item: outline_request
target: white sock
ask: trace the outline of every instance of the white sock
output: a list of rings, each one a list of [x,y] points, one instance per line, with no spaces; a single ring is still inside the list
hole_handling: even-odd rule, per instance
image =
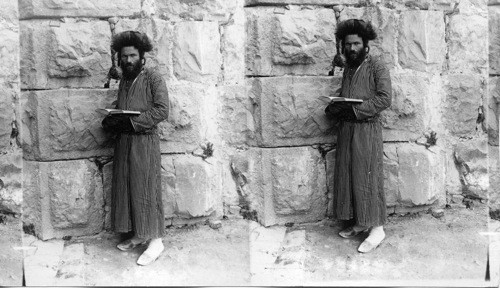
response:
[[[385,237],[385,233],[383,229],[383,226],[376,226],[372,228],[367,239],[370,243],[378,243],[382,241]]]

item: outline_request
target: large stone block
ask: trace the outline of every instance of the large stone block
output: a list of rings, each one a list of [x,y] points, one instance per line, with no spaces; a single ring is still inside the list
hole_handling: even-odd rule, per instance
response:
[[[11,139],[12,134],[14,128],[19,129],[18,124],[13,123],[16,121],[16,113],[19,109],[19,97],[20,93],[19,84],[19,79],[17,76],[17,81],[5,81],[5,82],[0,79],[0,101],[3,105],[0,105],[0,151],[6,151],[11,149],[11,143],[13,139]],[[1,46],[0,49],[1,52]]]
[[[13,77],[18,78],[19,72],[19,27],[18,22],[10,22],[2,17],[0,17],[0,39],[2,39],[0,46],[0,55],[4,63],[0,68],[0,78],[11,78]]]
[[[299,223],[316,221],[325,218],[327,211],[327,196],[325,162],[318,150],[308,147],[299,147],[295,148],[251,149],[233,157],[233,164],[244,180],[242,196],[249,205],[250,210],[255,212],[259,222],[266,226],[291,222]]]
[[[488,195],[489,178],[488,171],[488,145],[486,137],[480,137],[469,140],[461,141],[456,144],[454,148],[455,163],[460,174],[461,180],[463,187],[463,194],[474,198],[487,199]]]
[[[215,22],[206,22],[192,21],[190,22],[180,22],[175,25],[173,52],[173,67],[175,77],[179,80],[185,80],[193,82],[210,83],[216,83],[220,72],[222,62],[221,59],[219,25]]]
[[[474,75],[466,75],[460,74],[454,75],[450,74],[444,78],[445,84],[446,96],[444,105],[443,118],[446,127],[453,135],[460,136],[470,135],[476,131],[476,122],[478,115],[478,109],[482,102],[481,101],[482,96],[486,91],[481,77]]]
[[[216,104],[217,91],[215,87],[204,85],[191,83],[191,84],[182,83],[180,84],[173,84],[168,86],[170,102],[170,114],[168,120],[160,123],[159,125],[162,153],[179,153],[190,152],[196,149],[207,141],[211,142],[216,129],[213,127],[215,123],[214,119],[216,112],[211,110],[211,106]]]
[[[23,190],[22,189],[23,168],[22,151],[18,150],[13,153],[5,154],[0,157],[0,212],[4,212],[20,214],[21,213],[22,197]]]
[[[111,103],[116,99],[116,91],[104,89],[99,90],[71,89],[67,90],[33,91],[23,92],[23,124],[22,135],[24,155],[25,159],[50,160],[83,158],[87,157],[105,155],[111,155],[112,151],[111,144],[111,134],[107,134],[101,127],[101,122],[104,116],[95,111],[96,108],[110,107]]]
[[[392,207],[402,204],[400,203],[399,178],[399,160],[397,150],[397,144],[390,144],[386,143],[384,146],[383,169],[384,175],[384,190],[386,198],[386,203],[387,207]]]
[[[382,0],[379,4],[392,9],[401,10],[433,10],[450,12],[453,11],[460,1],[461,0],[422,0],[418,1],[410,0]]]
[[[433,98],[440,97],[431,91],[431,85],[432,79],[427,76],[420,76],[408,74],[397,74],[392,76],[393,97],[391,107],[382,112],[382,120],[384,128],[384,139],[392,141],[403,141],[414,140],[422,136],[422,134],[430,129],[435,123],[436,118],[440,117],[439,112],[434,110],[428,102]]]
[[[245,42],[246,38],[245,31],[245,14],[242,8],[236,11],[232,17],[233,22],[227,25],[222,26],[221,41],[221,47],[223,63],[223,81],[224,85],[240,85],[244,83],[245,73]]]
[[[479,14],[458,14],[450,16],[448,41],[449,52],[448,63],[449,70],[455,73],[464,73],[473,74],[477,73],[484,74],[488,73],[488,20],[487,15]]]
[[[260,5],[265,6],[274,5],[272,6],[289,5],[318,5],[323,6],[338,5],[342,4],[347,5],[359,5],[364,1],[356,0],[245,0],[245,6],[258,6]]]
[[[186,155],[181,156],[162,156],[162,170],[163,197],[165,213],[167,218],[171,217],[190,218],[208,216],[214,213],[218,213],[222,214],[222,205],[219,169],[219,162],[211,165],[200,158]]]
[[[434,153],[421,146],[413,144],[400,144],[397,146],[398,164],[398,187],[401,203],[406,206],[413,206],[434,204],[437,200],[440,205],[445,205],[445,166],[444,153],[438,149],[434,149]]]
[[[497,56],[500,55],[500,6],[488,6],[488,12],[489,45],[489,74],[500,75],[500,57]]]
[[[88,0],[71,1],[49,0],[20,0],[19,5],[20,19],[39,18],[75,17],[88,17],[101,18],[117,16],[120,17],[126,17],[137,16],[141,10],[141,0],[118,0],[110,1]]]
[[[500,183],[500,163],[499,159],[500,157],[499,153],[500,151],[498,146],[494,146],[488,145],[488,152],[489,186],[488,191],[489,191],[488,195],[489,203],[488,202],[489,207],[492,212],[500,213],[500,189],[499,191]]]
[[[60,238],[64,236],[74,236],[89,235],[97,233],[103,229],[104,219],[103,205],[104,201],[102,179],[97,167],[94,163],[87,160],[77,160],[73,161],[47,162],[38,162],[24,161],[24,170],[23,209],[24,224],[33,224],[37,235],[42,239]]]
[[[415,70],[433,72],[442,70],[446,54],[445,29],[445,25],[443,12],[439,11],[403,11],[401,15],[401,26],[399,34],[398,47],[399,55],[398,53],[400,67]]]
[[[219,94],[220,104],[218,114],[218,127],[220,135],[224,142],[231,144],[240,144],[255,142],[255,123],[252,112],[254,108],[251,98],[248,97],[245,86],[224,86],[219,89]]]
[[[172,24],[164,20],[155,18],[123,19],[118,18],[115,24],[115,33],[119,33],[124,31],[135,30],[147,34],[153,45],[153,50],[145,54],[146,62],[146,66],[156,68],[167,79],[173,79],[172,56],[173,40],[172,42],[174,28]]]
[[[64,21],[48,20],[30,20],[21,22],[21,77],[23,89],[57,89],[63,87],[102,87],[106,80],[108,70],[111,65],[110,48],[110,29],[107,21],[66,19]]]
[[[253,112],[257,124],[258,144],[266,147],[285,146],[298,146],[322,143],[330,143],[334,141],[332,130],[333,125],[325,116],[324,110],[328,102],[321,96],[331,96],[340,84],[340,77],[266,77],[264,78],[254,78],[249,81],[249,95],[255,103],[256,108]]]
[[[488,137],[488,142],[492,145],[499,146],[499,116],[500,90],[500,77],[489,77],[489,82],[488,88],[489,92],[489,96],[487,101],[486,113],[487,128],[489,139]]]
[[[396,58],[397,54],[396,46],[396,39],[398,32],[397,24],[399,20],[399,14],[394,10],[378,6],[376,7],[367,7],[363,8],[347,7],[341,11],[338,21],[342,21],[353,18],[366,20],[371,22],[377,33],[377,39],[369,43],[370,49],[370,54],[381,58],[386,65],[390,69],[394,68],[397,62]]]
[[[301,9],[292,5],[289,10],[277,8],[259,7],[246,9],[247,17],[247,32],[246,57],[247,75],[282,75],[286,74],[301,75],[327,75],[332,68],[331,64],[335,51],[335,16],[333,10],[324,8]]]
[[[162,18],[171,21],[179,21],[184,20],[193,21],[213,21],[228,22],[237,9],[243,9],[243,0],[234,0],[230,1],[224,0],[214,0],[210,1],[200,0],[181,0],[161,1],[155,0],[155,10],[157,15]]]

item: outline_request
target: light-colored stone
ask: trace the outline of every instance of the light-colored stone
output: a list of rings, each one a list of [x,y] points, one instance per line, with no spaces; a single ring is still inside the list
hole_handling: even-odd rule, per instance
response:
[[[464,191],[465,195],[476,198],[487,199],[488,195],[489,177],[488,172],[488,145],[486,137],[476,138],[470,140],[458,142],[454,149],[456,157],[462,162],[464,167],[460,170],[464,186],[465,184]]]
[[[399,179],[399,160],[397,152],[397,144],[393,144],[385,143],[384,146],[383,171],[384,173],[384,190],[386,198],[386,203],[387,207],[393,207],[401,204],[400,201],[400,187],[398,179]]]
[[[358,0],[245,0],[245,6],[260,6],[258,5],[266,6],[271,5],[275,6],[286,5],[318,5],[323,6],[338,5],[342,4],[347,5],[353,5],[362,3]]]
[[[83,158],[92,156],[111,155],[112,151],[111,134],[106,133],[101,126],[101,122],[104,117],[94,109],[108,107],[116,98],[116,91],[112,90],[60,89],[62,90],[32,91],[23,93],[23,127],[22,131],[23,147],[25,153],[24,157],[28,159],[47,160]]]
[[[400,144],[397,148],[398,161],[399,165],[398,178],[399,183],[400,201],[407,206],[429,205],[439,201],[440,205],[445,205],[445,181],[444,156],[442,152],[437,150],[433,153],[427,150],[422,146],[411,144]]]
[[[488,142],[492,145],[499,146],[499,117],[500,109],[499,111],[500,95],[500,77],[489,77],[488,88],[489,92],[487,104],[487,107],[484,107],[485,109],[487,125],[488,138]]]
[[[438,11],[404,11],[401,15],[401,29],[399,33],[398,48],[399,53],[398,56],[401,67],[414,70],[432,72],[441,71],[446,56],[445,29],[444,17],[442,12]]]
[[[448,65],[450,71],[454,73],[465,73],[476,74],[474,73],[484,74],[488,73],[488,20],[487,15],[475,14],[458,14],[450,16],[449,25],[448,46],[449,50]]]
[[[214,129],[216,112],[212,111],[211,105],[216,105],[217,92],[216,87],[193,83],[189,84],[184,82],[179,84],[168,85],[170,104],[170,111],[168,120],[161,122],[158,126],[160,131],[161,147],[162,153],[179,153],[190,152],[197,149],[206,142],[214,142],[213,137],[217,128]]]
[[[461,176],[458,169],[453,152],[450,148],[446,153],[446,164],[445,162],[446,176],[445,187],[447,195],[452,197],[455,195],[462,195],[463,189],[461,180]]]
[[[476,122],[478,115],[478,109],[481,104],[481,100],[482,96],[485,92],[485,88],[482,79],[476,75],[469,75],[461,74],[453,75],[451,74],[444,78],[445,81],[446,97],[442,114],[447,129],[454,135],[461,136],[472,135],[476,129]]]
[[[381,57],[382,61],[386,64],[387,68],[391,69],[395,67],[397,60],[397,47],[396,42],[398,31],[397,24],[399,20],[399,15],[396,11],[379,6],[374,7],[366,7],[362,8],[346,7],[341,11],[338,21],[343,21],[349,19],[362,19],[371,23],[377,33],[377,39],[369,42],[370,50],[369,54],[377,57]]]
[[[335,157],[336,149],[329,151],[326,155],[325,159],[326,163],[326,173],[327,193],[327,197],[328,201],[327,206],[327,216],[329,217],[334,216],[334,209],[333,204],[334,190],[333,192],[335,165]]]
[[[341,78],[335,77],[267,77],[265,78],[256,78],[249,80],[249,96],[257,104],[253,114],[257,124],[256,128],[259,144],[266,147],[285,146],[299,146],[320,143],[332,143],[334,139],[332,123],[326,117],[324,111],[329,101],[321,96],[331,96],[340,83]]]
[[[200,0],[173,0],[171,1],[156,1],[156,14],[160,17],[172,21],[180,21],[184,20],[193,21],[213,21],[228,22],[237,9],[242,9],[243,5],[243,0],[231,0],[233,1],[221,0],[208,1]]]
[[[22,179],[23,172],[22,167],[23,169],[22,151],[19,150],[12,153],[0,156],[0,211],[4,212],[20,214],[23,200]]]
[[[102,87],[106,81],[108,71],[111,66],[110,47],[110,29],[107,21],[90,21],[65,18],[65,21],[53,20],[30,20],[21,22],[21,77],[23,89],[57,89],[63,87]]]
[[[379,4],[391,9],[400,10],[433,10],[444,11],[449,13],[453,11],[460,1],[461,0],[422,0],[418,1],[410,0],[382,0]]]
[[[277,10],[277,8],[259,7],[246,9],[247,27],[247,40],[246,49],[247,75],[266,75],[270,76],[287,74],[298,75],[327,75],[332,68],[331,63],[335,50],[335,40],[334,36],[335,26],[335,18],[333,10],[323,8],[305,9],[301,10],[297,7],[292,7],[288,10]]]
[[[500,57],[497,56],[500,54],[500,6],[488,6],[488,15],[489,23],[488,27],[489,31],[489,74],[500,75]]]
[[[113,162],[109,162],[102,167],[103,182],[104,204],[104,227],[106,230],[110,230],[112,226],[111,223],[111,198],[112,180],[113,166]]]
[[[243,9],[238,9],[235,13],[232,18],[235,22],[223,26],[221,30],[221,47],[223,63],[223,81],[224,85],[240,85],[244,84],[245,70],[245,42],[246,38],[245,33],[245,14]]]
[[[192,21],[190,22],[180,22],[175,25],[173,53],[173,64],[175,77],[179,80],[184,80],[201,83],[216,83],[219,75],[222,62],[221,60],[220,41],[219,27],[216,22],[206,22]]]
[[[390,108],[382,112],[383,125],[386,130],[384,134],[391,134],[400,141],[403,141],[417,138],[430,128],[432,121],[435,116],[431,114],[432,111],[428,104],[428,99],[438,96],[431,92],[431,81],[430,77],[409,75],[405,74],[396,74],[391,77],[393,90],[392,103]],[[390,135],[384,137],[391,137]]]
[[[12,149],[13,139],[11,137],[14,127],[19,130],[18,124],[14,121],[16,121],[16,113],[19,109],[19,97],[20,93],[19,84],[19,77],[15,78],[16,77],[12,75],[4,79],[8,81],[3,81],[2,76],[0,76],[0,100],[2,104],[0,107],[0,151],[5,152]],[[8,78],[15,80],[11,82],[6,79],[10,79]],[[0,51],[2,51],[2,47],[0,45]]]
[[[88,0],[69,1],[57,0],[19,0],[19,9],[21,19],[59,17],[90,17],[95,18],[114,17],[129,17],[138,15],[141,10],[141,0],[118,0],[110,1]]]
[[[500,215],[500,192],[498,188],[500,185],[500,163],[499,159],[500,155],[499,154],[500,150],[499,150],[498,146],[494,146],[488,145],[488,163],[489,187],[488,191],[489,191],[488,195],[489,199],[488,205],[490,210]]]
[[[76,160],[72,161],[36,162],[24,161],[24,171],[25,183],[23,191],[23,215],[25,224],[33,224],[38,237],[44,240],[54,238],[60,238],[64,236],[72,236],[89,235],[97,233],[103,229],[104,219],[104,212],[102,208],[104,203],[103,191],[101,175],[94,163],[87,160]]]
[[[215,164],[211,165],[199,158],[185,155],[187,156],[163,156],[162,162],[163,172],[162,181],[163,185],[165,210],[166,217],[173,215],[184,218],[191,218],[208,216],[215,212],[222,212],[222,201],[220,191],[220,185],[218,179],[218,165]]]
[[[252,143],[255,139],[255,121],[252,112],[255,109],[251,98],[247,95],[245,86],[224,86],[219,89],[219,97],[220,104],[218,113],[218,130],[224,142],[228,144],[237,144]]]

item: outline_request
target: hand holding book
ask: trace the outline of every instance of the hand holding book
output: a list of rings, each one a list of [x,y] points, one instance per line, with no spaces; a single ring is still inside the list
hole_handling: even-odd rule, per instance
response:
[[[96,111],[104,115],[108,115],[106,116],[113,115],[126,115],[130,116],[139,115],[142,113],[140,111],[126,110],[119,109],[103,108],[98,108],[100,109],[96,109]]]

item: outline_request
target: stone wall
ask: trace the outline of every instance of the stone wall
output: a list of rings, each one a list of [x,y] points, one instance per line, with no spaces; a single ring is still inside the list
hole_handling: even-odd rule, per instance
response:
[[[499,113],[500,91],[500,59],[499,55],[500,51],[500,2],[496,1],[490,0],[488,8],[489,14],[489,77],[488,81],[489,87],[488,108],[487,112],[488,146],[488,162],[490,187],[489,191],[490,199],[489,198],[490,215],[496,219],[500,219],[500,190],[499,192],[500,183],[499,140]]]
[[[323,115],[325,103],[320,97],[330,95],[339,87],[342,71],[338,69],[330,76],[335,48],[334,32],[338,21],[354,17],[371,20],[380,35],[370,49],[390,68],[393,85],[393,106],[383,113],[385,186],[390,213],[428,209],[431,205],[461,207],[464,198],[487,199],[488,182],[497,179],[488,172],[498,166],[485,156],[498,147],[498,124],[496,110],[496,58],[487,59],[488,20],[492,37],[497,6],[481,1],[457,0],[419,1],[392,0],[372,1],[346,0],[189,0],[74,1],[19,0],[19,6],[11,4],[0,22],[3,41],[0,52],[10,57],[0,74],[5,97],[0,131],[2,182],[0,208],[18,212],[23,202],[25,226],[33,225],[36,234],[43,239],[96,233],[110,227],[110,194],[113,139],[100,128],[101,117],[93,110],[110,104],[116,96],[117,83],[112,81],[110,90],[102,88],[112,61],[109,46],[112,33],[135,29],[146,32],[156,45],[148,56],[147,65],[156,67],[167,81],[171,105],[169,121],[160,125],[164,203],[167,225],[189,223],[216,217],[246,217],[267,225],[316,221],[332,214],[332,185],[335,144],[335,130]],[[22,167],[20,146],[24,161],[24,201],[21,201],[19,175]],[[488,121],[476,123],[482,105]],[[492,196],[491,206],[499,204]]]

